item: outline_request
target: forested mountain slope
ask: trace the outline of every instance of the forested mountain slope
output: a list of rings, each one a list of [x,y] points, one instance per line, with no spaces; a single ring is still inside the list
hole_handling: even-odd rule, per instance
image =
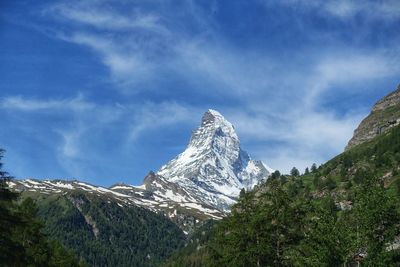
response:
[[[34,198],[38,206],[38,215],[45,223],[45,230],[48,235],[57,240],[87,262],[91,266],[154,266],[162,260],[170,256],[173,251],[182,246],[185,236],[181,229],[166,217],[140,207],[130,206],[123,206],[102,196],[76,191],[66,194],[53,194],[49,195],[26,191],[22,196]]]
[[[319,167],[313,166],[309,172],[300,176],[281,175],[277,171],[265,182],[252,191],[242,192],[239,201],[232,209],[232,213],[213,227],[209,238],[191,249],[187,249],[168,261],[165,266],[355,266],[359,263],[363,266],[400,266],[399,238],[400,226],[400,126],[395,126],[372,139],[357,145]]]

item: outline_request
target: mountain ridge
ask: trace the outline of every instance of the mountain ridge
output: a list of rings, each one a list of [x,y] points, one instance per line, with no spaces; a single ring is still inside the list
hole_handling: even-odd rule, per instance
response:
[[[355,130],[353,136],[348,143],[345,149],[346,151],[355,146],[372,139],[375,137],[400,124],[400,83],[395,90],[379,100],[375,103],[371,110],[370,114],[365,118],[362,121]]]
[[[9,186],[19,191],[34,191],[45,194],[69,194],[74,191],[79,191],[105,197],[110,201],[114,201],[123,206],[139,206],[158,213],[163,213],[182,228],[186,233],[190,232],[194,225],[208,219],[221,219],[229,211],[229,207],[235,203],[241,189],[251,189],[259,182],[266,179],[273,170],[260,161],[252,160],[248,153],[241,149],[240,142],[233,125],[228,121],[217,111],[209,109],[203,116],[199,127],[193,133],[185,150],[176,157],[164,165],[156,172],[151,171],[145,176],[142,185],[136,186],[120,183],[115,184],[107,188],[75,180],[49,179],[43,180],[29,179],[12,181]]]

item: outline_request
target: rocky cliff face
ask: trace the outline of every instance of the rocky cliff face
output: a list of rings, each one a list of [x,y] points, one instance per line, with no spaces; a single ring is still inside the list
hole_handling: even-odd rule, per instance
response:
[[[396,90],[377,102],[374,106],[371,112],[361,123],[355,131],[353,136],[346,147],[346,151],[347,150],[357,145],[367,141],[386,131],[400,123],[400,84]]]

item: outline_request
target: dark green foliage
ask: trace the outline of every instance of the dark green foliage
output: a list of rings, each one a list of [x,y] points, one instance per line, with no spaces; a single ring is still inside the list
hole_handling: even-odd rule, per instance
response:
[[[313,182],[314,188],[320,189],[321,187],[321,183],[322,185],[321,180],[321,178],[317,175],[315,175],[313,179]]]
[[[286,189],[289,196],[290,197],[294,197],[302,193],[305,189],[304,184],[302,179],[298,177],[292,177],[290,181],[286,185]]]
[[[311,167],[311,172],[314,173],[317,171],[317,167],[316,163],[313,163]]]
[[[273,172],[269,178],[270,179],[274,180],[275,179],[279,179],[281,177],[281,173],[277,170]]]
[[[165,263],[160,266],[167,267],[201,267],[206,266],[209,261],[209,249],[206,245],[214,234],[216,230],[215,226],[216,222],[212,220],[209,220],[200,227],[193,233],[188,238],[186,246],[181,250],[176,253]]]
[[[47,233],[80,256],[91,266],[154,266],[171,255],[174,251],[182,246],[185,239],[183,232],[167,218],[139,207],[121,207],[115,202],[111,202],[100,197],[82,192],[76,192],[66,195],[35,195],[39,208],[39,215],[45,222],[45,228]]]
[[[304,174],[304,175],[308,175],[310,172],[308,167],[306,167]]]
[[[395,165],[392,171],[392,174],[393,176],[397,176],[399,173],[397,165],[396,167]]]
[[[13,179],[7,173],[1,170],[2,165],[0,162],[0,266],[37,266],[44,267],[69,266],[73,267],[84,266],[84,264],[76,259],[76,257],[55,241],[50,241],[47,236],[43,233],[43,225],[36,215],[37,211],[37,206],[31,198],[26,198],[22,203],[18,204],[16,202],[20,194],[12,192],[8,189],[7,182]],[[0,160],[2,157],[5,150],[0,150]]]
[[[281,177],[280,175],[280,180],[281,184],[284,184],[288,182],[288,180],[287,176],[283,175]]]
[[[397,211],[398,205],[397,200],[387,194],[383,186],[383,184],[376,179],[370,179],[363,184],[357,191],[356,201],[354,208],[356,226],[354,230],[357,236],[356,241],[357,247],[364,247],[368,252],[368,256],[365,261],[368,266],[394,266],[391,257],[391,253],[387,251],[387,244],[393,241],[395,236],[399,234],[398,224],[400,221],[400,215]]]
[[[14,239],[14,232],[16,231],[17,227],[21,227],[23,225],[23,221],[22,217],[16,210],[17,206],[16,206],[15,202],[18,198],[18,194],[10,191],[6,183],[12,179],[8,174],[1,169],[3,165],[1,161],[5,150],[0,149],[0,263],[6,265],[10,265],[17,261],[20,258],[24,256],[24,250],[22,245],[19,241]]]
[[[336,182],[332,177],[328,177],[325,182],[325,187],[330,191],[336,188]]]
[[[352,249],[352,233],[347,227],[347,215],[339,216],[338,211],[332,198],[327,197],[317,201],[313,201],[309,207],[308,213],[303,222],[306,225],[305,230],[305,237],[294,248],[292,252],[291,263],[294,266],[340,266],[349,261]]]
[[[396,192],[397,195],[400,196],[400,179],[396,179],[394,182],[394,184]]]
[[[392,245],[396,237],[400,236],[400,201],[399,196],[400,180],[397,171],[400,166],[400,126],[372,140],[356,147],[336,157],[317,169],[315,163],[311,168],[311,172],[299,177],[294,170],[283,184],[274,176],[255,190],[241,194],[239,201],[233,208],[231,214],[214,227],[210,238],[203,250],[201,265],[192,262],[190,266],[328,266],[355,266],[359,263],[363,266],[400,266],[400,248],[393,249]],[[193,250],[179,255],[181,261],[188,257],[195,259],[199,251]],[[184,265],[172,265],[168,266],[186,266]]]
[[[299,170],[295,167],[293,167],[290,172],[290,175],[295,176],[299,176],[300,174]]]
[[[244,196],[246,192],[244,188],[242,188],[240,192],[239,197],[244,197]]]
[[[23,227],[20,227],[15,233],[15,238],[21,242],[25,252],[24,257],[19,257],[19,264],[33,266],[80,266],[84,265],[77,260],[74,254],[68,251],[56,241],[50,241],[44,233],[43,224],[37,216],[37,206],[32,198],[25,198],[18,207],[19,212],[23,218]]]
[[[397,199],[389,196],[383,187],[374,184],[360,188],[353,209],[344,211],[340,210],[332,197],[313,198],[304,190],[294,197],[288,197],[287,188],[275,180],[273,180],[263,188],[262,192],[248,192],[240,198],[239,202],[233,207],[232,214],[218,223],[213,229],[207,243],[203,245],[201,250],[193,249],[182,251],[165,266],[312,266],[352,266],[356,264],[355,257],[358,253],[368,251],[367,256],[363,260],[364,266],[395,266],[400,252],[387,250],[388,246],[400,232],[398,226],[400,219],[398,210]]]
[[[267,182],[262,193],[256,195],[254,192],[248,192],[240,198],[238,203],[232,208],[232,214],[214,227],[212,233],[211,238],[202,252],[202,262],[193,263],[190,265],[179,264],[187,262],[185,259],[195,259],[199,252],[195,250],[185,252],[189,254],[180,254],[181,258],[176,259],[173,263],[166,266],[285,266],[289,264],[288,259],[288,253],[293,246],[301,239],[303,230],[300,222],[304,216],[308,201],[304,198],[299,196],[303,201],[293,202],[290,198],[283,186],[278,180],[274,179]]]

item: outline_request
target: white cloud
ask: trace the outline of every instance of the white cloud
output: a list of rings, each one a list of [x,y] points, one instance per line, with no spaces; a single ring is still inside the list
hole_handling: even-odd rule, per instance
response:
[[[360,82],[367,83],[367,82],[396,75],[400,70],[400,66],[390,55],[380,51],[369,52],[361,53],[356,51],[348,52],[341,53],[333,52],[327,56],[323,56],[315,66],[313,70],[310,71],[309,76],[305,78],[305,82],[307,89],[305,101],[306,105],[311,107],[319,104],[319,102],[317,98],[324,92],[336,85],[340,85],[337,93],[346,93],[345,90],[356,90],[355,83]]]
[[[226,93],[228,90],[230,95],[237,96],[241,96],[246,95],[246,97],[259,93],[260,90],[267,87],[274,78],[275,69],[277,65],[275,61],[266,55],[256,55],[243,51],[239,51],[229,46],[221,47],[217,45],[212,45],[200,40],[186,40],[175,47],[178,61],[174,65],[180,71],[184,70],[184,75],[198,79],[203,79],[214,84],[210,91],[212,92],[216,90]]]
[[[89,5],[84,2],[79,3],[75,2],[71,4],[59,4],[51,7],[47,11],[62,17],[65,19],[79,23],[95,27],[102,30],[132,30],[143,29],[165,34],[169,32],[167,30],[160,22],[159,17],[153,14],[143,14],[134,10],[127,15],[123,15],[116,13],[111,9],[102,8],[92,3]]]
[[[11,110],[31,111],[56,109],[61,110],[86,111],[94,108],[95,106],[94,104],[86,101],[82,95],[78,95],[77,97],[70,99],[64,99],[58,100],[50,99],[52,100],[33,99],[25,98],[21,96],[11,96],[0,99],[0,107],[4,109]]]
[[[175,32],[171,32],[167,26],[168,19],[160,14],[140,8],[137,2],[126,5],[122,3],[115,3],[111,4],[107,1],[73,1],[66,3],[56,4],[46,8],[43,14],[69,26],[62,30],[57,29],[56,37],[66,41],[85,46],[91,49],[97,54],[104,65],[109,68],[112,80],[122,92],[134,93],[143,89],[140,85],[142,81],[148,83],[157,79],[158,66],[164,66],[168,64],[163,57],[179,39],[179,35]]]
[[[192,121],[199,115],[201,111],[195,108],[188,106],[181,105],[177,103],[173,102],[164,102],[159,104],[147,103],[136,109],[133,120],[131,124],[129,135],[129,142],[136,141],[140,136],[148,131],[154,131],[161,128],[171,125],[177,125],[185,122]]]
[[[260,144],[253,149],[254,155],[265,160],[267,164],[273,168],[286,172],[293,166],[303,169],[315,162],[320,163],[343,151],[344,147],[352,135],[355,127],[361,119],[365,115],[365,111],[350,113],[343,117],[327,112],[320,112],[308,109],[303,106],[289,105],[285,105],[286,109],[283,109],[271,115],[267,109],[263,112],[258,111],[257,115],[234,111],[228,114],[239,133],[239,136],[244,137],[245,143],[256,143]]]
[[[61,136],[63,140],[58,149],[65,160],[65,158],[69,159],[73,159],[78,157],[79,155],[80,157],[79,141],[83,133],[83,129],[77,129],[75,130],[68,130],[70,131],[62,130],[58,131],[58,132]]]
[[[204,111],[174,102],[169,102],[155,103],[149,102],[139,105],[131,104],[115,104],[101,105],[85,100],[81,94],[76,97],[65,99],[53,99],[41,100],[18,96],[12,96],[4,98],[0,101],[0,108],[5,110],[12,111],[18,110],[23,113],[35,116],[40,119],[43,114],[57,118],[57,122],[61,120],[61,124],[54,122],[45,129],[48,133],[55,132],[60,138],[57,146],[58,158],[61,163],[68,161],[69,166],[75,165],[71,161],[82,160],[86,154],[85,149],[91,149],[84,144],[88,144],[94,134],[100,133],[108,129],[115,123],[119,124],[118,129],[125,129],[127,132],[113,133],[120,135],[127,140],[122,142],[128,145],[140,138],[142,134],[145,134],[150,131],[155,131],[171,125],[178,125],[183,123],[192,121]],[[39,129],[34,132],[41,132]],[[24,129],[30,131],[30,128]]]
[[[165,70],[194,83],[211,85],[197,90],[218,98],[234,98],[240,108],[231,105],[221,110],[236,126],[242,139],[260,144],[254,156],[266,159],[271,167],[287,171],[293,164],[302,169],[314,162],[325,160],[342,150],[351,136],[355,127],[367,110],[348,112],[339,116],[333,110],[321,109],[321,97],[332,90],[354,90],[354,83],[369,82],[396,75],[399,71],[399,63],[384,51],[377,49],[364,50],[343,45],[327,48],[322,45],[310,52],[299,49],[292,57],[272,55],[266,51],[244,51],[227,42],[213,29],[212,24],[195,8],[195,3],[191,1],[193,17],[201,29],[199,33],[186,32],[185,26],[178,20],[168,23],[172,18],[159,10],[149,13],[136,10],[131,17],[114,10],[107,10],[96,5],[60,5],[51,10],[71,24],[71,30],[57,35],[64,40],[88,47],[100,58],[102,63],[109,68],[113,81],[122,86],[123,92],[145,90],[150,86],[137,87],[138,84],[151,84],[155,82],[159,91],[163,90],[163,83],[158,80]],[[165,102],[117,107],[95,107],[95,112],[77,120],[82,122],[78,128],[72,128],[62,132],[63,144],[59,147],[65,157],[77,158],[80,154],[80,140],[86,138],[92,127],[106,127],[110,121],[120,121],[128,124],[128,142],[136,141],[149,131],[156,131],[174,125],[180,125],[196,118],[209,106],[202,108],[175,102]],[[388,19],[399,18],[399,5],[389,0],[378,5],[371,2],[298,0],[287,0],[283,3],[324,12],[343,19],[359,13],[373,18]],[[92,109],[91,104],[81,99],[38,101],[18,98],[3,100],[2,106],[23,110],[40,110],[54,108],[64,105],[71,108],[76,105]],[[264,143],[274,143],[273,147],[261,145]],[[109,120],[99,121],[108,116]]]
[[[268,5],[282,4],[293,7],[298,7],[313,11],[321,11],[332,16],[342,19],[348,19],[360,14],[365,16],[366,18],[371,19],[387,20],[392,21],[400,18],[400,2],[396,0],[373,1],[367,0],[363,1],[351,0],[283,0],[279,1],[264,1]]]
[[[343,151],[344,147],[350,139],[356,126],[369,111],[369,106],[359,110],[355,107],[339,115],[334,110],[321,108],[321,104],[324,100],[325,93],[331,93],[335,95],[348,94],[357,90],[362,90],[366,88],[353,86],[358,83],[368,84],[377,80],[394,76],[399,72],[399,65],[394,63],[388,55],[376,53],[359,53],[337,52],[316,58],[313,66],[303,70],[297,70],[300,76],[296,76],[292,78],[290,74],[280,75],[271,81],[275,89],[285,91],[283,97],[273,96],[271,103],[264,100],[251,99],[244,109],[227,109],[227,116],[235,124],[240,136],[248,143],[259,143],[260,145],[253,149],[255,156],[262,158],[273,168],[288,172],[293,165],[303,169],[315,162],[320,163]],[[277,84],[281,78],[285,79],[281,89]],[[246,79],[239,75],[238,79]]]
[[[159,5],[152,11],[144,11],[138,3],[133,3],[122,11],[117,8],[105,8],[106,4],[101,1],[75,2],[68,4],[58,4],[46,9],[45,15],[50,15],[58,21],[68,25],[67,30],[62,31],[58,30],[56,36],[66,41],[85,46],[93,50],[100,58],[103,64],[109,68],[112,80],[123,93],[133,93],[147,89],[141,84],[153,85],[161,81],[163,71],[170,71],[185,77],[193,64],[193,60],[198,60],[196,71],[202,71],[206,76],[210,72],[205,69],[207,62],[206,54],[200,55],[201,51],[197,50],[195,55],[187,52],[190,46],[207,37],[202,34],[212,29],[207,27],[208,23],[201,11],[193,1],[181,3],[185,13],[171,13],[173,10],[165,9],[165,5]],[[192,22],[204,30],[194,38],[189,29]],[[193,20],[187,25],[181,21],[182,17]],[[94,30],[85,26],[89,25],[97,29]]]
[[[85,33],[76,33],[68,37],[62,37],[66,40],[89,47],[98,53],[99,53],[102,61],[110,70],[113,80],[120,84],[131,84],[139,80],[145,79],[152,72],[153,64],[145,59],[140,49],[125,44],[125,40],[119,43],[111,38],[105,38],[101,36]]]
[[[217,85],[209,91],[219,90],[223,91],[228,89],[239,96],[253,94],[255,88],[265,88],[275,83],[277,66],[284,64],[278,59],[252,51],[234,50],[218,33],[210,14],[205,14],[193,0],[180,6],[189,16],[189,20],[202,30],[197,33],[191,33],[182,22],[180,12],[173,16],[166,5],[159,5],[150,11],[140,8],[140,3],[131,4],[123,12],[117,8],[111,8],[107,1],[74,2],[66,4],[57,4],[48,9],[47,13],[64,20],[71,26],[70,30],[58,35],[65,40],[91,48],[100,58],[103,64],[109,68],[112,79],[124,93],[133,93],[153,87],[161,87],[164,80],[163,72],[172,72],[178,77],[192,81],[198,79]],[[267,1],[268,5],[282,4],[308,9],[320,10],[338,17],[350,17],[357,13],[363,13],[369,16],[400,17],[400,4],[396,1],[383,1],[378,4],[370,1],[283,0],[281,1]],[[325,75],[324,80],[329,78],[354,79],[368,75],[368,71],[374,75],[386,72],[388,66],[380,65],[383,61],[378,58],[375,63],[373,58],[357,58],[353,56],[351,62],[348,58],[340,59],[329,58],[334,62],[321,62],[316,74]],[[308,85],[310,90],[315,87],[326,87],[325,83]],[[93,26],[98,30],[84,28],[88,25]]]
[[[329,56],[331,57],[321,61],[316,68],[317,75],[329,82],[349,82],[357,80],[375,79],[390,76],[397,72],[396,66],[392,66],[389,59],[379,55],[369,54],[371,53],[358,55],[356,51],[350,55]]]
[[[89,139],[91,134],[90,130],[106,128],[110,124],[122,118],[125,112],[123,108],[119,105],[102,106],[86,100],[82,94],[78,94],[75,98],[55,99],[51,99],[43,100],[19,96],[11,96],[0,99],[0,108],[7,111],[18,111],[31,116],[35,116],[40,121],[43,116],[56,118],[56,120],[51,120],[51,123],[46,124],[46,129],[41,129],[47,133],[42,133],[38,124],[33,134],[39,134],[44,136],[48,136],[55,132],[61,138],[57,146],[57,152],[62,164],[66,160],[73,160],[81,158],[84,154],[82,151],[82,140]],[[20,127],[26,131],[32,131],[32,128],[21,125]]]
[[[343,18],[347,18],[359,14],[363,14],[369,17],[377,19],[391,20],[400,18],[400,5],[399,1],[394,0],[394,1],[389,0],[381,1],[357,1],[342,0],[338,1],[325,1],[323,7],[325,10],[333,15]]]

